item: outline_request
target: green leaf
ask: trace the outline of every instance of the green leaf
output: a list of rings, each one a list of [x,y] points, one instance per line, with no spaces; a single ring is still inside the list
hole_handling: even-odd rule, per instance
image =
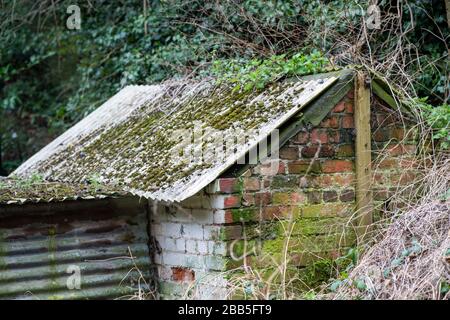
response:
[[[364,281],[359,279],[357,279],[355,284],[358,290],[359,289],[360,291],[364,291],[368,288],[367,287]]]
[[[342,281],[341,280],[337,280],[335,281],[331,284],[329,289],[331,290],[329,291],[336,292],[339,287],[342,283]]]

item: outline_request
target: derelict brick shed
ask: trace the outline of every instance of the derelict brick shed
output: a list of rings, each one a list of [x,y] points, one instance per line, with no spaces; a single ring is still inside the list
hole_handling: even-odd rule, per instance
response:
[[[147,199],[150,218],[151,258],[157,273],[158,292],[160,298],[229,298],[229,272],[244,264],[267,269],[274,260],[281,259],[287,229],[290,235],[289,258],[295,270],[322,257],[336,257],[367,235],[367,227],[381,212],[379,203],[386,205],[391,191],[413,179],[415,173],[407,156],[415,151],[414,137],[409,125],[396,116],[397,107],[386,86],[378,80],[364,79],[351,69],[337,72],[284,80],[258,92],[241,93],[227,88],[217,88],[211,81],[189,82],[173,82],[155,86],[136,86],[126,87],[102,106],[38,153],[16,170],[15,174],[26,177],[37,171],[48,180],[69,183],[79,183],[94,175],[104,184],[113,186]],[[215,140],[232,136],[232,152],[214,149]],[[201,149],[214,150],[200,161],[186,161],[187,155],[197,159],[199,144],[195,144],[195,137],[201,137]],[[376,154],[379,149],[387,149],[389,156],[378,161]],[[186,135],[185,128],[193,131],[194,142]],[[261,157],[261,150],[272,156],[267,158]]]

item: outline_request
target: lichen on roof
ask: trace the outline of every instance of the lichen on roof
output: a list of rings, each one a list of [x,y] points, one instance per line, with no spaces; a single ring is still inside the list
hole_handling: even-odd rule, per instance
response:
[[[46,180],[76,183],[84,182],[91,175],[97,175],[102,183],[119,187],[148,198],[171,201],[181,201],[199,191],[232,165],[252,147],[267,136],[338,79],[335,74],[324,74],[313,79],[286,80],[271,85],[261,91],[240,92],[226,86],[217,86],[211,78],[196,82],[184,80],[151,86],[132,86],[126,87],[91,114],[54,141],[22,165],[15,173],[21,176],[26,176],[33,172],[39,172]],[[211,148],[217,136],[228,137],[232,131],[238,129],[249,133],[245,143],[235,142],[234,153],[225,157],[212,157],[206,162],[185,161],[173,156],[181,152],[179,142],[174,137],[177,130],[199,130],[202,137],[202,149]]]
[[[94,183],[90,184],[84,183],[71,184],[65,183],[42,181],[37,181],[36,179],[0,178],[0,204],[5,205],[44,202],[57,202],[69,200],[82,200],[101,199],[111,197],[126,196],[128,193],[109,186],[105,186]]]

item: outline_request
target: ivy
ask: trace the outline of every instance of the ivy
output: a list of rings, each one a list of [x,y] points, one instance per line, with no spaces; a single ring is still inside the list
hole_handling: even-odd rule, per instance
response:
[[[450,105],[445,104],[438,106],[433,106],[427,103],[427,98],[423,98],[421,99],[416,99],[413,104],[420,110],[423,117],[428,124],[433,130],[433,139],[438,140],[442,149],[450,149]]]
[[[288,58],[285,54],[281,55],[274,55],[266,59],[258,59],[256,58],[248,60],[242,59],[222,59],[214,61],[212,68],[212,74],[217,78],[219,83],[230,83],[234,86],[233,90],[248,92],[252,90],[265,88],[268,84],[285,77],[299,76],[324,72],[328,71],[332,69],[330,62],[323,54],[318,51],[314,51],[309,54],[297,53]]]

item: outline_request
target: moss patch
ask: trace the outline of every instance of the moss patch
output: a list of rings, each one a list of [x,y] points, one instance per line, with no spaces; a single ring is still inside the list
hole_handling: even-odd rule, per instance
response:
[[[21,204],[31,202],[42,202],[59,201],[81,199],[88,199],[108,197],[121,196],[129,194],[117,188],[98,184],[79,183],[73,184],[60,183],[44,181],[36,182],[32,182],[21,179],[3,179],[0,188],[0,204]]]
[[[256,221],[258,217],[258,209],[252,208],[244,208],[242,209],[231,209],[232,218],[233,222],[245,222]]]

